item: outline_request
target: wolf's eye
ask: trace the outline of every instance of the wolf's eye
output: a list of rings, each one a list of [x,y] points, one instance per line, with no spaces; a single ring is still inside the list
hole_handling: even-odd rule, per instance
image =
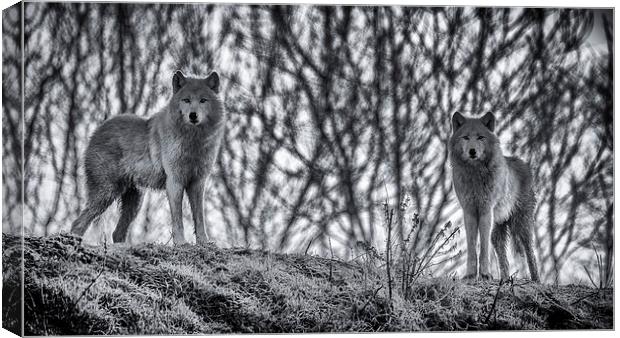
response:
[[[182,100],[182,101],[186,103],[190,103],[190,99],[186,98]]]
[[[469,136],[464,136],[463,139],[465,140],[469,140]]]
[[[483,136],[478,136],[477,138],[478,140],[482,140],[486,138]]]
[[[204,103],[208,101],[207,100],[206,98],[202,98],[200,101],[200,103]]]

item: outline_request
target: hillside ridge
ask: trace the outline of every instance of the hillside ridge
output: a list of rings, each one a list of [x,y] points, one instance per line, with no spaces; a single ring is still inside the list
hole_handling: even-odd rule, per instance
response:
[[[222,249],[212,244],[204,246],[186,245],[176,247],[157,244],[88,246],[81,243],[81,239],[67,233],[47,237],[24,237],[24,289],[25,335],[112,334],[171,334],[281,332],[345,332],[461,330],[613,329],[613,289],[597,290],[584,286],[552,286],[523,281],[513,281],[500,286],[498,282],[466,282],[449,277],[425,277],[413,286],[411,299],[404,299],[396,291],[390,301],[386,288],[387,282],[381,268],[312,256],[279,254],[238,248]],[[19,333],[21,238],[3,233],[3,328]]]

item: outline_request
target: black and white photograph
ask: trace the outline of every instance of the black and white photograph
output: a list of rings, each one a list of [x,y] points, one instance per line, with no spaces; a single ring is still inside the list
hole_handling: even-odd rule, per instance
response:
[[[190,335],[280,333],[355,333],[370,332],[614,330],[614,7],[528,7],[397,4],[82,2],[18,2],[2,11],[2,328],[18,336],[79,335]]]

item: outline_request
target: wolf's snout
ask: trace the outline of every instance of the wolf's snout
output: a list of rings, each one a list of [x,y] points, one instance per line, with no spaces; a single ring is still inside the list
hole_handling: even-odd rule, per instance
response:
[[[190,121],[194,123],[197,122],[197,113],[195,112],[191,112],[189,115]]]
[[[472,148],[472,149],[469,150],[469,155],[471,158],[475,158],[476,156],[476,150]]]

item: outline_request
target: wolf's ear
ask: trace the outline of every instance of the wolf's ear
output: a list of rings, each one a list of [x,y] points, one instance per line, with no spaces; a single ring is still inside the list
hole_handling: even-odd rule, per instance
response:
[[[493,113],[489,112],[487,112],[480,120],[489,130],[493,132],[495,127],[495,117]]]
[[[186,77],[181,70],[178,70],[174,73],[172,81],[173,87],[173,94],[177,93],[181,87],[182,88],[185,85],[187,81]]]
[[[465,122],[466,120],[464,116],[457,111],[457,112],[454,113],[452,117],[452,122],[453,132],[454,132],[460,128]]]
[[[216,93],[219,93],[219,88],[220,82],[218,73],[216,71],[212,71],[211,73],[206,79],[207,86],[213,91]]]

